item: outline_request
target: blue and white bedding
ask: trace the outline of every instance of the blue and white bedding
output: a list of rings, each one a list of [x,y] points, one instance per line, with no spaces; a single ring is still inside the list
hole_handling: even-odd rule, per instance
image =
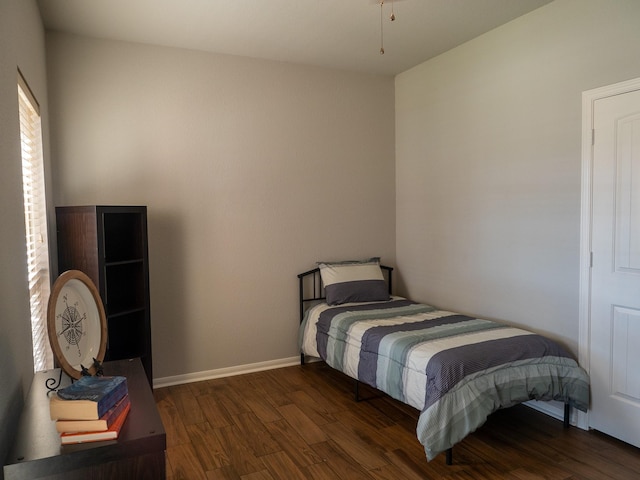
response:
[[[383,392],[421,411],[417,427],[417,436],[424,447],[428,461],[451,447],[483,424],[492,411],[533,399],[561,401],[586,412],[589,401],[589,380],[587,374],[565,350],[556,343],[540,335],[504,324],[448,312],[398,297],[384,302],[354,303],[332,306],[322,303],[309,309],[301,326],[301,351],[308,355],[322,358],[328,365]]]

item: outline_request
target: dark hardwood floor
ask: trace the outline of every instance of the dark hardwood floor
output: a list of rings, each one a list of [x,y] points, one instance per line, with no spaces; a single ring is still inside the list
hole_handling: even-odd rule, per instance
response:
[[[524,406],[518,406],[494,413],[484,426],[453,448],[453,465],[447,467],[443,453],[429,463],[415,435],[417,411],[367,388],[360,388],[361,395],[375,397],[361,402],[354,402],[352,380],[318,362],[305,365],[156,389],[154,394],[167,434],[167,475],[169,480],[188,479],[282,480],[303,479],[365,479],[388,480],[413,479],[499,479],[522,480],[555,479],[640,479],[640,450],[596,432],[587,432],[574,427],[565,430],[560,421]]]

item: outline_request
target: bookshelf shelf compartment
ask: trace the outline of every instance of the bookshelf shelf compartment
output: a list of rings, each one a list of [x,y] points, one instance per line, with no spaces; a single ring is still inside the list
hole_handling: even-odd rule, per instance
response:
[[[143,325],[144,325],[143,317],[145,313],[144,310],[138,310],[115,316],[110,318],[110,329],[114,335],[108,339],[108,347],[107,360],[112,356],[122,358],[144,357],[148,352],[144,351],[144,346],[137,339],[144,335]]]
[[[117,215],[111,214],[107,214],[103,216],[103,221],[104,235],[105,239],[129,239],[129,241],[113,241],[105,242],[105,262],[108,263],[141,259],[144,255],[143,249],[146,244],[146,240],[143,236],[143,221],[147,222],[139,213],[133,212],[121,212]]]
[[[135,309],[144,308],[146,298],[144,285],[145,281],[144,276],[144,269],[142,263],[123,263],[107,265],[105,268],[106,295],[104,300],[107,316],[115,315],[120,312]]]

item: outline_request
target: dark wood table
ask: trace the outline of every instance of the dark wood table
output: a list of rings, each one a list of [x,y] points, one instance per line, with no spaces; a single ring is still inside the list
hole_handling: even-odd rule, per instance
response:
[[[104,374],[126,376],[131,404],[131,410],[117,440],[61,446],[59,435],[49,415],[49,401],[45,381],[49,378],[59,379],[60,369],[36,373],[21,417],[15,441],[4,466],[4,479],[56,479],[60,480],[87,479],[166,479],[165,453],[166,447],[166,434],[140,359],[104,362]],[[61,387],[71,384],[70,379],[63,373]]]

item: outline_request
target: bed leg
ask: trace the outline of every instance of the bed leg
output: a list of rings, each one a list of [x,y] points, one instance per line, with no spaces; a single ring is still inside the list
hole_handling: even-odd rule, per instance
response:
[[[355,384],[354,385],[354,391],[355,401],[358,402],[360,401],[359,392],[359,382],[358,380],[354,380]]]
[[[452,453],[452,448],[450,448],[446,450],[446,464],[451,466],[453,461],[452,458],[453,451]]]
[[[303,365],[305,364],[305,355],[306,354],[302,353],[300,355],[300,364]]]
[[[569,428],[570,424],[570,402],[569,404],[568,402],[564,404],[564,428]]]

